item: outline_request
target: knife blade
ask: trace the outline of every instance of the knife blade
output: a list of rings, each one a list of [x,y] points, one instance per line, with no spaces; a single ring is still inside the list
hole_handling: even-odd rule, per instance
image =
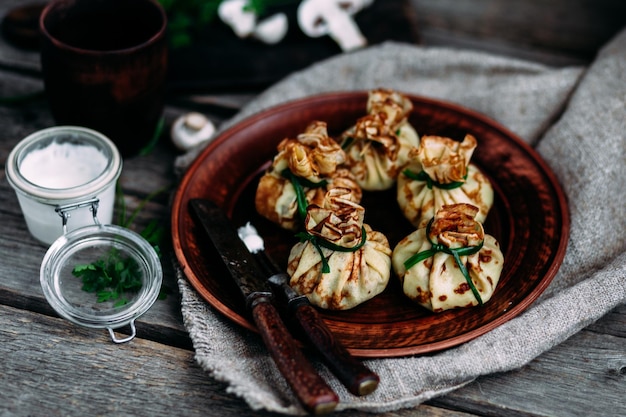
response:
[[[348,351],[334,336],[318,312],[311,304],[306,296],[298,294],[289,284],[289,275],[283,271],[265,251],[264,241],[252,224],[248,223],[238,229],[239,236],[244,242],[246,246],[255,257],[267,278],[274,295],[286,305],[290,315],[298,323],[307,339],[324,359],[329,368],[348,390],[354,395],[363,396],[375,391],[379,383],[379,376],[352,355]]]
[[[258,330],[274,362],[296,396],[307,411],[314,414],[325,414],[333,411],[339,400],[338,396],[321,377],[307,359],[281,319],[279,314],[272,302],[272,293],[265,290],[265,280],[258,268],[256,261],[240,239],[225,212],[212,201],[200,199],[192,199],[189,203],[191,208],[229,272],[241,291]]]

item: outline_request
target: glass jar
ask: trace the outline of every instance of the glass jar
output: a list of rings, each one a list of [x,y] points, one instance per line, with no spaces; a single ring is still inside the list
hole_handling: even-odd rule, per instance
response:
[[[115,202],[115,184],[121,173],[122,161],[116,146],[105,135],[90,129],[73,126],[60,126],[35,132],[18,143],[9,155],[6,166],[7,179],[15,190],[30,233],[41,242],[50,244],[40,267],[40,285],[49,303],[60,316],[76,324],[87,327],[108,329],[112,340],[117,343],[129,342],[136,336],[135,320],[149,309],[158,298],[162,281],[162,269],[158,255],[154,249],[143,237],[129,229],[111,224]],[[80,275],[75,273],[77,268],[109,261],[114,268],[116,264],[131,265],[136,286],[130,290],[106,289],[117,292],[108,301],[96,292],[88,292]],[[115,335],[114,330],[129,325],[130,336],[120,339]]]
[[[130,341],[136,336],[135,320],[147,311],[158,298],[162,281],[162,269],[159,258],[152,246],[140,235],[126,228],[113,225],[96,224],[74,230],[58,238],[48,250],[42,262],[40,273],[40,283],[47,300],[59,315],[76,324],[87,327],[107,329],[113,341],[119,343]],[[128,258],[135,266],[136,275],[141,282],[139,290],[121,294],[113,300],[99,301],[97,293],[85,291],[82,280],[73,273],[75,268],[98,261],[108,261],[129,263]],[[118,339],[113,330],[130,325],[131,334],[126,338]]]
[[[37,239],[43,243],[49,245],[62,235],[65,227],[67,231],[93,224],[90,200],[98,199],[98,217],[101,223],[108,224],[112,222],[115,197],[115,185],[122,169],[122,162],[119,152],[110,139],[100,133],[90,129],[73,126],[60,126],[37,131],[18,143],[9,155],[6,165],[6,178],[15,191],[29,231]],[[65,214],[59,212],[58,207],[66,207]]]

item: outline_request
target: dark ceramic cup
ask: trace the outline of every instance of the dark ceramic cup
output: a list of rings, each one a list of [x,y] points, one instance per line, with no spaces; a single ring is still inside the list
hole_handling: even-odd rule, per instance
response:
[[[123,156],[132,156],[152,145],[163,111],[167,61],[166,16],[162,7],[154,0],[53,0],[42,12],[39,23],[42,34],[41,62],[46,92],[52,114],[58,124],[83,126],[99,131],[113,140]]]

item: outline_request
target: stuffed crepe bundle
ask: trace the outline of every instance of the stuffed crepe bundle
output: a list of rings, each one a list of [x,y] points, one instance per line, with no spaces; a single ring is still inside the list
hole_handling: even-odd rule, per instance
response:
[[[492,297],[500,278],[504,262],[503,254],[496,239],[484,233],[483,225],[474,219],[479,210],[475,207],[467,204],[457,204],[443,207],[426,227],[418,229],[400,241],[394,249],[392,256],[392,268],[400,279],[404,294],[422,306],[434,312],[440,312],[449,309],[482,305]]]
[[[363,223],[364,215],[364,208],[355,202],[350,190],[337,188],[328,191],[322,206],[311,205],[308,210],[305,225],[306,232],[298,234],[302,240],[292,248],[289,256],[287,272],[290,276],[290,286],[301,295],[306,295],[311,303],[321,308],[335,310],[344,310],[352,308],[376,296],[386,288],[391,272],[391,249],[387,239],[382,233],[372,230],[370,226]]]
[[[399,173],[409,159],[409,151],[419,143],[419,138],[417,133],[407,120],[413,106],[410,100],[398,92],[382,89],[369,91],[367,106],[367,115],[359,119],[356,124],[342,134],[340,141],[347,157],[346,164],[354,175],[362,189],[370,191],[390,189],[394,184]]]
[[[477,144],[475,137],[467,134],[461,143],[449,138],[437,136],[423,136],[418,147],[413,149],[410,154],[411,161],[398,177],[397,190],[397,200],[400,208],[407,219],[417,228],[424,227],[440,208],[445,205],[464,203],[473,205],[478,208],[477,221],[484,222],[493,203],[494,194],[493,189],[487,177],[474,165],[469,162]]]
[[[310,204],[323,204],[325,194],[330,189],[337,187],[347,188],[355,202],[360,202],[362,194],[360,187],[348,169],[340,166],[345,160],[345,153],[337,143],[328,136],[326,122],[314,121],[294,139],[287,138],[280,142],[277,148],[278,152],[269,168],[260,179],[255,196],[255,206],[258,213],[273,222],[288,230],[299,230],[306,215],[306,207]]]

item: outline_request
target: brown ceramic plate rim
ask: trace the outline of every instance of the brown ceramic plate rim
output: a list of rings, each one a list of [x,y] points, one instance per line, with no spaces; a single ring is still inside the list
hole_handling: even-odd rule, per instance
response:
[[[431,120],[438,120],[431,128],[439,132],[424,132],[416,125],[419,134],[446,134],[448,129],[478,134],[479,144],[472,160],[490,177],[500,201],[495,227],[505,241],[502,249],[505,254],[504,284],[508,290],[497,289],[494,300],[500,290],[512,294],[512,302],[494,301],[498,308],[491,318],[473,327],[469,324],[458,328],[453,323],[470,323],[482,314],[480,308],[489,309],[490,304],[474,309],[460,309],[435,315],[431,313],[420,316],[403,317],[402,311],[384,324],[374,319],[369,323],[360,316],[350,322],[350,312],[321,312],[327,324],[352,353],[361,357],[397,357],[438,351],[462,344],[490,331],[517,316],[542,294],[556,274],[564,258],[569,232],[569,217],[565,196],[555,176],[543,159],[526,143],[495,121],[477,112],[446,101],[406,94],[414,104],[413,114],[428,126]],[[343,128],[350,124],[342,110],[355,115],[355,105],[365,107],[367,91],[320,94],[281,104],[253,115],[222,132],[198,155],[183,177],[174,198],[172,209],[172,236],[175,255],[188,281],[201,297],[223,315],[244,328],[256,331],[242,304],[231,300],[235,291],[227,276],[210,267],[187,205],[191,198],[208,198],[220,204],[234,220],[236,207],[244,189],[253,187],[252,183],[275,152],[275,145],[284,137],[294,135],[301,131],[306,120],[342,119]],[[446,333],[423,342],[413,339],[411,332],[436,332],[439,327]],[[242,168],[236,159],[243,153],[254,160]],[[253,140],[266,141],[259,145],[260,152],[242,151],[242,146],[254,148]],[[520,205],[525,207],[529,218],[518,219],[515,212]],[[524,293],[517,295],[513,286],[525,286]],[[371,335],[364,334],[363,329],[373,328]],[[488,139],[481,149],[481,135]],[[268,138],[267,132],[274,132],[275,124],[277,133]],[[533,195],[521,197],[520,190]],[[265,132],[264,136],[256,138],[257,132]],[[503,172],[500,166],[511,168]],[[247,154],[260,153],[256,157]],[[443,125],[452,120],[450,126]]]

